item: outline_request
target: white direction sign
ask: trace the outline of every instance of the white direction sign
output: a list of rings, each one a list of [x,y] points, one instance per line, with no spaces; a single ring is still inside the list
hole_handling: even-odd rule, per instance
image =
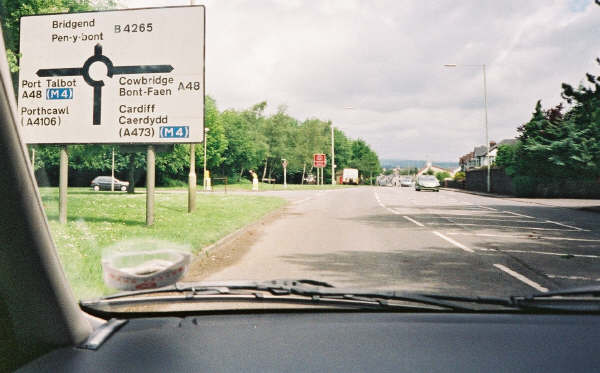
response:
[[[82,143],[189,143],[202,142],[204,133],[204,82],[205,10],[203,6],[191,6],[32,16],[21,18],[18,108],[22,135],[25,143],[65,144]]]

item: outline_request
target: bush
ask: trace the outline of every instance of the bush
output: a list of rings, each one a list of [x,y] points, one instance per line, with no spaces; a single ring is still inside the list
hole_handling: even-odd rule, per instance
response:
[[[465,180],[466,176],[465,172],[461,171],[460,171],[455,174],[454,179],[456,181],[461,181]]]
[[[445,172],[437,172],[435,175],[435,176],[441,184],[446,178],[450,178],[450,173],[443,171]]]
[[[167,177],[163,177],[157,185],[167,187],[187,187],[188,183],[185,181],[180,180]]]

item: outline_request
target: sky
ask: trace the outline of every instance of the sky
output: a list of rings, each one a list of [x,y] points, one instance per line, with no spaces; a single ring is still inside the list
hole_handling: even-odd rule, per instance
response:
[[[284,0],[197,0],[194,4],[206,6],[206,93],[215,99],[220,110],[231,108],[242,110],[262,101],[268,101],[268,113],[273,113],[282,105],[286,105],[288,114],[301,121],[313,117],[328,120],[353,138],[362,138],[383,158],[454,161],[485,141],[484,89],[482,64],[486,64],[489,139],[497,141],[517,136],[516,128],[529,120],[538,99],[546,109],[561,102],[561,83],[566,82],[576,86],[585,81],[585,73],[600,75],[600,67],[595,60],[600,54],[600,7],[591,0],[433,0],[426,1]],[[189,5],[190,1],[121,0],[118,5],[128,8],[179,5]]]

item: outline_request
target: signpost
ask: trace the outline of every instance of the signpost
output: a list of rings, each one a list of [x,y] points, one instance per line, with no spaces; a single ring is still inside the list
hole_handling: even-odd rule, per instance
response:
[[[313,154],[313,165],[317,170],[317,185],[321,184],[322,186],[323,184],[323,170],[327,163],[326,156],[325,154]]]
[[[20,62],[18,104],[20,131],[25,143],[30,144],[142,144],[148,145],[149,158],[154,159],[151,144],[195,143],[204,141],[204,52],[205,10],[203,6],[174,7],[45,15],[22,17],[20,27]],[[148,185],[148,191],[154,190],[153,186]]]
[[[326,163],[327,163],[325,154],[313,154],[313,166],[317,168],[321,168],[326,167]]]

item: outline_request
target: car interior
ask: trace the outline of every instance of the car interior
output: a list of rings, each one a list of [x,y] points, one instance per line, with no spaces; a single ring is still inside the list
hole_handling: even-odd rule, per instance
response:
[[[600,345],[600,318],[597,313],[580,314],[560,311],[489,310],[453,309],[442,307],[386,307],[382,300],[381,307],[342,307],[330,304],[322,305],[314,296],[309,298],[314,304],[293,305],[282,302],[266,302],[258,295],[254,296],[250,306],[218,306],[207,308],[146,312],[111,311],[91,313],[76,300],[59,261],[30,164],[28,152],[19,134],[15,96],[3,44],[0,40],[0,189],[3,195],[0,218],[0,370],[27,372],[172,372],[195,371],[235,372],[299,371],[340,372],[362,371],[383,372],[501,372],[590,372],[599,370],[600,356],[595,348]]]

